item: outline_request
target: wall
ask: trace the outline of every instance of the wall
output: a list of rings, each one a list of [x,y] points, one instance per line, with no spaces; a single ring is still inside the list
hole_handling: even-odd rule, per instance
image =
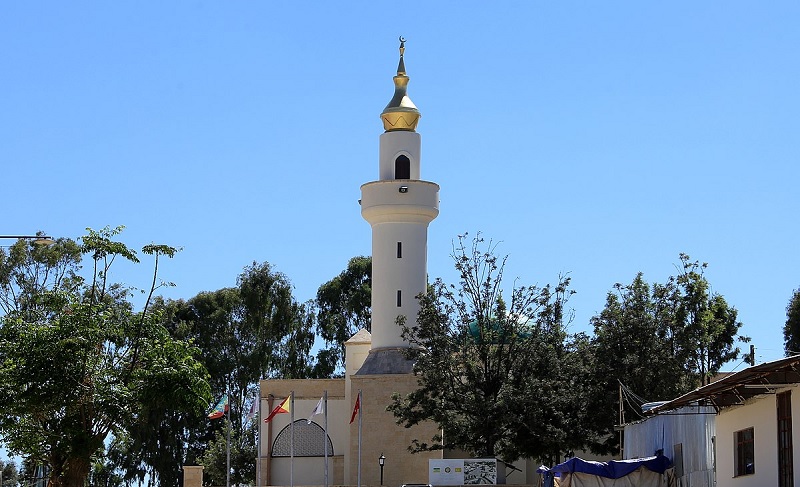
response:
[[[657,450],[662,450],[664,455],[674,461],[675,445],[682,444],[683,479],[685,483],[694,487],[706,487],[713,486],[714,479],[713,438],[715,434],[716,410],[711,407],[688,406],[677,410],[650,417],[644,420],[626,425],[624,432],[624,459],[653,456]]]
[[[428,458],[442,458],[442,451],[411,454],[407,449],[413,438],[427,441],[439,431],[435,424],[425,423],[409,428],[396,424],[393,414],[385,410],[394,392],[404,395],[417,388],[417,378],[412,374],[389,374],[385,375],[367,375],[351,377],[353,405],[358,389],[362,389],[362,457],[361,484],[366,485],[380,485],[380,469],[377,458],[382,454],[386,456],[383,485],[394,486],[411,483],[427,484],[428,480]],[[344,482],[356,486],[358,475],[358,419],[350,427],[350,437],[349,476]]]
[[[757,397],[749,401],[745,405],[723,409],[717,419],[716,440],[717,481],[718,487],[752,487],[777,486],[777,424],[775,395],[766,395]],[[735,432],[750,427],[754,427],[755,474],[735,477]],[[793,396],[793,407],[800,398]]]
[[[348,447],[348,423],[350,411],[344,392],[345,379],[302,380],[261,380],[261,408],[262,418],[266,418],[271,410],[293,391],[295,395],[294,408],[294,420],[307,419],[316,406],[324,391],[328,390],[328,426],[327,433],[333,444],[333,456],[329,458],[329,484],[342,484],[344,477],[344,455]],[[270,458],[270,450],[272,443],[281,431],[290,424],[291,414],[277,414],[270,423],[260,422],[261,432],[260,454],[262,458],[261,465],[261,485],[289,485],[291,462],[289,458]],[[324,483],[324,457],[296,457],[294,467],[294,484],[319,485]],[[315,415],[312,421],[324,427],[324,415]]]

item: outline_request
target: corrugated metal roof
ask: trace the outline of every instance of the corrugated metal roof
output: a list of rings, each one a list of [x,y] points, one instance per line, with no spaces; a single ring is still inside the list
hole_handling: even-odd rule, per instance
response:
[[[688,393],[650,410],[645,414],[652,415],[676,409],[691,404],[709,405],[713,406],[718,410],[723,408],[742,404],[749,399],[755,396],[774,393],[777,388],[792,384],[800,383],[800,354],[782,359],[753,366],[725,377]]]

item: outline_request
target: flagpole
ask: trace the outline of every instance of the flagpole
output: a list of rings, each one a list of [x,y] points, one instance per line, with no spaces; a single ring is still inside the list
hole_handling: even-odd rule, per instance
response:
[[[291,399],[290,404],[290,465],[290,487],[294,487],[293,477],[294,457],[294,395],[294,391],[291,391],[290,395]]]
[[[324,445],[324,487],[328,487],[328,444],[327,440],[328,418],[327,391],[325,389],[323,399],[324,421],[324,435],[323,439]]]
[[[262,465],[261,456],[261,449],[262,423],[263,423],[262,418],[263,417],[262,410],[262,404],[260,390],[260,379],[259,384],[257,396],[258,404],[258,410],[257,423],[258,423],[257,432],[257,487],[261,487],[261,469]]]
[[[228,394],[227,422],[226,441],[227,458],[226,483],[226,487],[230,487],[230,443],[231,409],[230,403],[231,404],[229,392],[229,386],[230,385],[226,384],[226,394]]]
[[[361,487],[362,446],[362,413],[363,407],[362,400],[362,391],[363,390],[359,389],[358,394],[358,402],[359,406],[358,417],[358,470],[357,479],[358,487]]]

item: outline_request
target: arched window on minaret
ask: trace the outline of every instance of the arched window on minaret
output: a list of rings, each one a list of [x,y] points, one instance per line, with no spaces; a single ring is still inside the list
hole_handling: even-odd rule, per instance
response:
[[[404,155],[401,155],[396,158],[395,163],[395,179],[410,179],[410,161],[408,157]]]

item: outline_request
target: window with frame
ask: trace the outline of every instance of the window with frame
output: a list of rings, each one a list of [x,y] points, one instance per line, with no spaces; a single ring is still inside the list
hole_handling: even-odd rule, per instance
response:
[[[734,432],[735,460],[735,470],[734,477],[755,474],[754,453],[754,429],[752,427]]]
[[[793,461],[792,422],[791,405],[791,391],[786,391],[776,395],[777,415],[778,445],[778,487],[793,487],[794,484]]]

